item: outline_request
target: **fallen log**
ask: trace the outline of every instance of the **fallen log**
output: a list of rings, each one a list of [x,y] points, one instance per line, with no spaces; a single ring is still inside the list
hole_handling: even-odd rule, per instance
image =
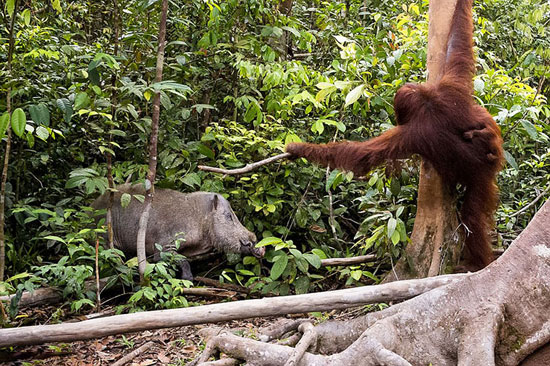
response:
[[[63,298],[61,289],[54,287],[45,287],[36,289],[32,292],[26,291],[23,292],[18,304],[19,307],[27,307],[51,304],[61,302]],[[95,280],[89,280],[85,282],[84,286],[87,291],[96,290],[96,284]],[[8,302],[17,295],[14,294],[12,295],[0,296],[0,302]],[[100,291],[104,288],[111,278],[111,277],[99,280]]]
[[[69,342],[96,338],[111,335],[155,329],[226,321],[258,317],[273,316],[318,311],[325,311],[375,303],[409,299],[435,288],[465,279],[469,274],[457,274],[427,278],[393,282],[386,284],[309,294],[238,301],[187,308],[163,310],[119,315],[73,323],[31,326],[8,329],[0,329],[0,347],[40,344],[52,342]]]
[[[55,304],[63,301],[62,290],[55,287],[45,287],[43,288],[39,288],[31,292],[27,291],[24,291],[18,304],[19,307],[31,307],[43,305]],[[225,298],[235,296],[237,291],[219,288],[214,288],[193,287],[180,289],[183,295]],[[94,280],[86,281],[85,288],[88,290],[96,290],[96,285]],[[0,302],[9,302],[16,295],[7,295],[5,296],[0,296]],[[110,278],[100,280],[100,291],[104,288]]]

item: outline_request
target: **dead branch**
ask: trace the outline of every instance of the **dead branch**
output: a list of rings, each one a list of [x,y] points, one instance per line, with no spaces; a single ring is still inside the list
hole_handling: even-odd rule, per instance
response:
[[[0,347],[49,343],[50,342],[69,342],[96,338],[110,335],[154,329],[219,322],[232,320],[320,311],[326,311],[373,303],[385,302],[408,299],[438,287],[463,280],[469,274],[457,274],[421,279],[398,281],[386,284],[309,294],[238,301],[187,308],[163,310],[119,315],[84,321],[77,323],[29,326],[9,329],[0,329]]]
[[[132,360],[146,351],[154,345],[154,342],[150,341],[149,341],[133,351],[123,357],[111,365],[114,366],[122,366]]]
[[[237,175],[246,173],[254,170],[261,166],[268,164],[275,161],[290,157],[292,155],[288,153],[284,153],[253,163],[244,165],[246,167],[235,169],[225,169],[207,166],[199,165],[198,169],[205,171],[208,171],[222,174],[231,175]]]
[[[185,288],[181,290],[182,294],[186,295],[199,296],[216,297],[225,298],[229,298],[235,296],[236,292],[218,288]]]
[[[527,210],[532,206],[538,202],[544,195],[550,191],[550,186],[549,186],[542,192],[531,202],[518,211],[510,215],[510,217],[514,217],[519,215],[526,211]]]
[[[349,266],[363,263],[376,260],[378,258],[373,253],[369,255],[357,256],[353,257],[339,258],[330,258],[321,260],[321,266]]]
[[[241,286],[230,283],[222,283],[216,280],[204,277],[197,276],[193,278],[195,279],[193,280],[204,283],[206,285],[224,289],[237,292],[248,294],[251,293],[249,289]]]

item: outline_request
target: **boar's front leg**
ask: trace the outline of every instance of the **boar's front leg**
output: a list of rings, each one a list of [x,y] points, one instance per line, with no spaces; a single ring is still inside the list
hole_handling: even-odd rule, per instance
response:
[[[182,259],[178,261],[178,265],[180,269],[180,279],[186,280],[193,281],[194,278],[192,273],[190,264],[188,260],[186,259]]]

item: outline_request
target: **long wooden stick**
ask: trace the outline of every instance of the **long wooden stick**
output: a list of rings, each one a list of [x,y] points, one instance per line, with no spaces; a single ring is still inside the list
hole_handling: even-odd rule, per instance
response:
[[[458,274],[394,282],[386,284],[309,294],[248,300],[194,307],[118,315],[102,318],[88,320],[77,323],[68,323],[32,326],[8,329],[0,329],[0,347],[49,343],[50,342],[70,342],[96,338],[110,335],[155,329],[250,318],[339,309],[366,304],[408,299],[438,287],[464,279],[468,275]]]
[[[325,267],[326,266],[346,266],[368,262],[377,260],[377,257],[375,254],[368,254],[370,255],[357,256],[353,257],[333,258],[321,259],[321,266]]]
[[[256,169],[261,166],[268,164],[275,161],[290,157],[292,155],[289,153],[283,153],[254,163],[246,164],[246,167],[235,169],[225,169],[208,166],[199,165],[198,169],[205,171],[208,171],[222,174],[231,175],[237,175],[246,173]]]

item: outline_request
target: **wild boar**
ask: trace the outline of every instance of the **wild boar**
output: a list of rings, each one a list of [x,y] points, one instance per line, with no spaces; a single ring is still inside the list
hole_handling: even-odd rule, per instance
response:
[[[263,257],[266,248],[255,248],[256,236],[242,225],[233,211],[228,201],[219,194],[207,192],[183,193],[168,189],[155,189],[146,234],[146,254],[154,263],[160,259],[160,253],[154,245],[159,244],[163,251],[176,251],[189,259],[214,251],[228,253],[238,253],[259,257]],[[136,241],[139,221],[142,210],[143,204],[132,196],[129,205],[123,208],[121,204],[121,197],[124,192],[133,195],[145,195],[145,190],[142,184],[125,184],[118,187],[114,197],[112,210],[114,245],[128,255],[132,256],[136,255]],[[106,193],[99,197],[92,203],[92,207],[97,210],[107,208],[110,194]],[[182,269],[182,278],[192,279],[189,265],[186,261],[179,264]],[[179,248],[175,243],[179,242]]]

